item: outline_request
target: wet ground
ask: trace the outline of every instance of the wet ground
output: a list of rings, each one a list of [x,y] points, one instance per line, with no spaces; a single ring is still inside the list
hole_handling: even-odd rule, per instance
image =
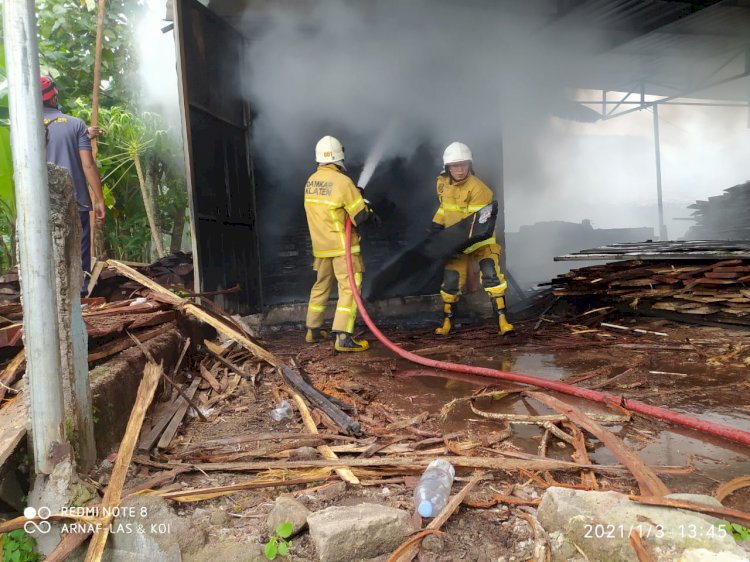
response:
[[[634,326],[670,334],[666,337],[647,335],[637,337],[602,331],[573,335],[574,330],[559,326],[525,337],[522,324],[521,335],[504,342],[490,330],[471,328],[446,338],[437,338],[428,332],[413,332],[394,335],[394,341],[404,340],[405,347],[435,359],[487,367],[561,381],[602,367],[604,375],[579,383],[581,387],[594,386],[629,369],[632,373],[600,389],[735,428],[750,431],[750,367],[744,363],[750,355],[750,332],[640,320]],[[367,356],[341,357],[334,354],[302,351],[298,355],[308,372],[316,374],[338,373],[340,364],[347,364],[351,379],[380,387],[378,400],[392,405],[407,417],[425,411],[436,414],[451,400],[468,396],[494,382],[485,378],[428,369],[396,358],[376,340]],[[609,427],[648,464],[694,468],[690,473],[666,475],[665,480],[676,489],[710,492],[720,482],[750,473],[750,459],[747,448],[728,441],[637,415],[632,423]],[[466,430],[475,433],[497,429],[497,422],[480,418],[465,403],[452,410],[438,429],[444,433]],[[542,415],[555,413],[542,405],[514,395],[499,401],[480,399],[477,404],[478,409],[507,414]],[[542,432],[538,426],[514,424],[511,442],[522,451],[536,454]],[[588,412],[604,412],[606,408],[583,399],[552,393]],[[597,464],[617,463],[610,453],[597,440],[590,458]],[[282,353],[280,342],[298,338],[297,334],[284,334],[271,345]],[[552,448],[548,455],[559,458],[569,457],[569,452]],[[493,385],[499,388],[515,386],[499,381]],[[570,340],[566,346],[559,345],[560,336]]]
[[[535,333],[534,322],[517,323],[518,336],[501,338],[488,326],[465,326],[447,338],[438,338],[429,330],[388,332],[393,340],[405,348],[431,358],[484,366],[557,380],[578,381],[576,386],[594,388],[750,431],[750,332],[707,327],[695,327],[655,320],[618,318],[616,323],[669,334],[665,337],[608,330],[547,321]],[[264,345],[279,356],[304,368],[318,388],[356,407],[366,438],[381,435],[385,426],[427,412],[427,419],[399,432],[414,440],[461,432],[460,440],[482,442],[471,454],[490,455],[501,450],[537,455],[544,430],[537,425],[513,424],[511,436],[500,442],[491,438],[502,433],[503,423],[477,416],[466,399],[454,405],[444,418],[440,414],[448,403],[485,390],[518,387],[505,382],[429,369],[396,358],[366,332],[373,349],[361,354],[335,354],[330,342],[306,346],[301,330],[268,333]],[[268,537],[264,522],[275,497],[284,492],[294,494],[312,510],[369,501],[413,511],[411,492],[417,478],[410,474],[371,474],[360,477],[367,486],[344,488],[325,483],[309,492],[297,487],[242,492],[220,498],[178,506],[180,514],[194,518],[197,527],[206,528],[211,541],[234,540],[262,544]],[[750,473],[748,448],[637,415],[629,423],[607,426],[653,468],[673,492],[713,493],[721,483]],[[530,546],[531,530],[518,516],[518,508],[500,505],[487,509],[460,508],[445,526],[446,536],[425,541],[419,560],[496,560],[502,554],[517,552],[521,559]],[[268,414],[285,391],[277,377],[269,373],[255,394],[243,385],[237,398],[223,406],[208,422],[190,420],[175,450],[207,440],[270,431],[302,431],[300,416],[277,423]],[[470,497],[478,502],[500,492],[533,499],[543,493],[546,475],[497,473],[492,480],[479,485]],[[478,398],[473,407],[483,412],[537,416],[554,413],[534,400],[513,393],[501,399]],[[183,487],[218,486],[249,479],[247,475],[213,472],[180,476]],[[599,476],[599,488],[637,493],[636,481],[627,473]],[[613,455],[597,440],[587,435],[594,464],[618,464]],[[311,541],[306,533],[296,540],[291,560],[316,560]],[[723,505],[750,511],[750,488],[728,495]],[[552,438],[545,454],[554,459],[571,460],[572,448]],[[587,412],[609,412],[605,407],[565,395],[557,396]],[[576,473],[554,473],[556,481],[572,485],[581,484]],[[217,524],[213,516],[218,511],[230,514],[228,521]],[[460,473],[454,493],[468,474]],[[144,467],[139,476],[150,475]]]

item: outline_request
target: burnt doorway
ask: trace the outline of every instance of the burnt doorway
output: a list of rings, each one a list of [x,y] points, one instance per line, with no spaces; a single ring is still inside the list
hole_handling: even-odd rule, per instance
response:
[[[178,68],[191,216],[191,231],[196,269],[196,290],[201,292],[222,291],[239,285],[239,291],[216,296],[215,302],[231,313],[246,314],[260,311],[262,305],[255,193],[249,146],[250,119],[243,99],[239,74],[245,47],[242,35],[215,14],[194,0],[176,0],[174,13]]]

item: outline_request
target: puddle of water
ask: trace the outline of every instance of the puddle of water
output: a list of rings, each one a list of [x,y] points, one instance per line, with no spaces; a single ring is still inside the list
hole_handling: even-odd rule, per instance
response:
[[[651,465],[684,466],[691,460],[695,470],[694,475],[670,475],[670,482],[687,485],[702,480],[704,488],[708,480],[724,482],[734,477],[750,473],[750,459],[747,448],[716,438],[710,438],[688,429],[674,428],[654,434],[646,445],[629,426],[622,433],[617,426],[608,429],[619,434],[644,462]],[[416,415],[424,410],[436,415],[451,400],[468,396],[483,386],[512,387],[512,383],[486,378],[417,367],[405,361],[397,360],[398,370],[387,391],[391,403],[408,415]],[[503,352],[501,356],[473,360],[472,364],[534,375],[553,380],[572,374],[571,370],[558,366],[552,354],[520,350],[515,352]],[[499,429],[498,422],[479,417],[471,409],[467,402],[454,407],[443,423],[442,430],[446,433],[464,430],[476,434]],[[555,413],[541,404],[510,396],[498,401],[487,398],[477,400],[475,406],[480,410],[513,414],[540,415]],[[702,385],[710,397],[713,381],[720,377],[716,371],[708,373],[706,367],[698,365],[663,364],[658,366],[650,366],[651,370],[688,374],[688,377],[676,377],[675,384],[687,387]],[[681,411],[732,427],[750,430],[750,416],[741,412],[721,414],[709,411],[703,395],[699,393],[685,408],[685,400],[681,404]],[[538,426],[514,424],[511,441],[525,452],[536,454],[542,431]],[[608,411],[605,406],[570,396],[558,395],[564,400],[580,408],[585,412]],[[589,454],[594,462],[602,464],[618,463],[610,452],[597,441],[597,449]],[[548,447],[548,454],[554,458],[569,459],[570,448]],[[721,373],[721,384],[725,385],[742,376],[736,373]],[[458,357],[443,357],[448,360],[458,360]],[[649,402],[660,405],[658,398]]]

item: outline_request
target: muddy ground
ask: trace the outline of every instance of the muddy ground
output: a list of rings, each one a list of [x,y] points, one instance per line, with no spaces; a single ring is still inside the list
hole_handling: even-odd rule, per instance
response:
[[[516,322],[517,335],[501,338],[490,326],[470,325],[443,339],[433,335],[431,330],[389,331],[389,336],[402,347],[429,357],[569,381],[584,377],[577,385],[605,390],[750,431],[750,331],[696,326],[651,319],[610,316],[606,321],[663,333],[667,336],[610,330],[551,319]],[[491,456],[503,451],[538,454],[544,430],[537,425],[512,425],[512,435],[501,441],[504,423],[478,416],[467,401],[458,402],[441,418],[441,410],[450,402],[490,388],[509,388],[508,383],[426,369],[396,358],[365,331],[373,347],[367,354],[335,354],[330,342],[307,346],[300,330],[266,333],[264,345],[275,354],[304,368],[318,388],[354,406],[364,433],[358,442],[364,446],[387,439],[408,448],[425,439],[453,434],[447,445],[468,444],[471,456]],[[355,472],[363,482],[360,487],[344,486],[332,472],[312,472],[320,478],[305,485],[239,492],[204,501],[174,504],[179,513],[207,531],[208,541],[263,543],[269,538],[265,520],[277,495],[290,492],[314,512],[331,505],[350,505],[368,501],[413,511],[411,494],[418,475],[374,470]],[[712,494],[721,483],[750,472],[750,461],[743,447],[636,415],[628,424],[609,426],[648,464],[655,467],[671,491]],[[186,457],[180,453],[209,440],[274,431],[305,431],[298,413],[283,422],[272,421],[270,411],[286,391],[277,374],[271,373],[262,378],[256,389],[243,380],[233,398],[217,405],[206,423],[191,417],[171,450],[153,459],[203,461],[260,460],[256,452],[263,448],[262,459],[289,457],[289,441],[269,452],[272,441],[246,443],[230,450],[206,451]],[[518,514],[534,508],[498,505],[484,508],[461,506],[444,527],[445,535],[424,540],[419,561],[456,560],[489,561],[514,554],[516,560],[528,559],[533,535],[531,528]],[[533,501],[551,481],[580,486],[579,473],[497,473],[479,484],[468,498],[476,505],[499,493]],[[513,394],[502,399],[480,398],[473,404],[478,411],[537,415],[553,413],[540,404]],[[196,472],[180,475],[173,488],[184,489],[226,485],[249,480],[254,476],[240,473]],[[599,490],[638,492],[636,481],[626,472],[597,476]],[[316,560],[315,550],[307,533],[295,538],[289,561]],[[613,455],[589,435],[589,454],[594,464],[617,464]],[[571,446],[552,437],[545,452],[551,458],[571,460]],[[729,495],[724,506],[750,510],[750,488]],[[416,416],[427,411],[427,420],[407,428],[387,430],[387,426]],[[160,470],[137,464],[129,485],[156,474]],[[603,411],[603,407],[563,395],[558,396],[588,412]],[[457,492],[470,473],[460,473],[452,491]],[[335,432],[335,428],[322,419],[320,432]],[[341,441],[338,450],[353,443]]]

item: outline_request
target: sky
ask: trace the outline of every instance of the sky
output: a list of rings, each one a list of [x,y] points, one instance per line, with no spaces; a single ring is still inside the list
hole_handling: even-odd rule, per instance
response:
[[[590,38],[590,52],[579,53],[580,61],[555,52],[554,45],[539,45],[527,39],[539,23],[527,14],[517,13],[510,17],[495,10],[455,9],[455,3],[421,0],[399,3],[389,0],[366,3],[366,11],[341,0],[323,0],[305,14],[272,11],[249,44],[246,95],[258,112],[253,132],[257,150],[279,173],[278,184],[294,190],[298,176],[283,173],[299,163],[309,169],[311,148],[319,137],[333,129],[344,141],[350,161],[362,164],[382,136],[390,138],[383,151],[385,159],[411,154],[425,141],[433,147],[437,169],[443,147],[456,139],[466,142],[475,149],[475,168],[479,176],[496,165],[492,155],[501,131],[503,135],[507,231],[543,220],[590,221],[598,229],[657,225],[653,115],[649,109],[603,122],[581,123],[556,117],[562,95],[591,99],[593,92],[563,90],[564,74],[581,66],[596,52],[597,37]],[[747,108],[660,107],[662,178],[665,217],[671,239],[681,236],[692,222],[672,220],[691,215],[686,206],[750,179],[750,128]],[[163,2],[151,1],[149,15],[140,23],[139,43],[145,47],[140,67],[143,89],[149,102],[179,122],[172,32],[162,34]]]

